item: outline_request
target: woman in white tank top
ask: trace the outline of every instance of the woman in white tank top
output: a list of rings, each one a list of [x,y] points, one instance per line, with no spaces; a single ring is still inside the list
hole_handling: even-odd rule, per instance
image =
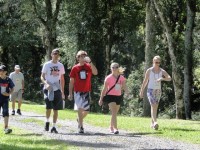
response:
[[[143,96],[144,90],[148,82],[147,94],[151,107],[151,119],[152,117],[151,127],[156,130],[158,129],[157,117],[157,113],[158,105],[160,100],[161,94],[161,81],[171,81],[171,77],[170,76],[166,71],[161,68],[160,69],[160,64],[161,60],[160,56],[155,56],[153,59],[153,66],[146,71],[144,81],[143,79],[143,83],[141,87],[140,93],[140,97],[143,98]]]

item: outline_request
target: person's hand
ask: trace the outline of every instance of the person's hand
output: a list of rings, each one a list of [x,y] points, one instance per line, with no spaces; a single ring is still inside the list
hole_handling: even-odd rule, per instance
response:
[[[86,63],[91,63],[91,61],[90,57],[86,56],[84,59]]]
[[[46,90],[49,90],[50,89],[50,85],[46,83],[44,86]]]
[[[63,91],[62,94],[62,99],[65,100],[65,95]]]
[[[161,78],[157,79],[157,82],[161,82],[163,80],[162,76]]]
[[[68,98],[70,101],[73,100],[73,96],[70,94],[69,93]]]
[[[100,99],[98,103],[99,103],[99,106],[102,106],[103,102],[101,99]]]
[[[99,100],[98,104],[99,102],[99,106],[102,106],[103,102],[102,100]]]
[[[2,95],[6,96],[10,96],[10,94],[6,92],[3,92]]]

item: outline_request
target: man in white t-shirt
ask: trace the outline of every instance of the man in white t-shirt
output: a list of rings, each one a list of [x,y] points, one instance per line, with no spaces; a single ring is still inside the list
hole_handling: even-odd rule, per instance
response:
[[[58,116],[58,110],[62,110],[63,108],[63,99],[65,98],[64,91],[64,86],[65,82],[64,78],[65,70],[63,64],[59,62],[59,54],[60,54],[58,49],[54,49],[51,54],[52,60],[49,61],[44,64],[42,69],[41,80],[43,82],[44,86],[44,97],[46,104],[46,118],[45,131],[49,131],[49,120],[51,113],[52,108],[53,110],[53,126],[51,130],[51,133],[58,133],[56,129],[56,124]]]
[[[18,101],[18,107],[17,112],[20,116],[21,115],[21,111],[22,99],[22,95],[24,92],[24,76],[20,71],[20,67],[19,65],[15,65],[14,69],[15,71],[11,73],[10,73],[9,77],[13,82],[15,86],[14,88],[14,92],[11,94],[10,98],[12,102],[12,115],[15,115],[15,104],[17,98]]]

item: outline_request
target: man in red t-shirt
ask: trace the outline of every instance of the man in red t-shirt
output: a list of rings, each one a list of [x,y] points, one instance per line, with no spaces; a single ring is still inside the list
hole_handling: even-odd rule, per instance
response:
[[[72,100],[73,94],[73,89],[74,91],[74,102],[75,102],[74,106],[74,110],[78,110],[78,120],[77,118],[78,123],[79,133],[84,133],[83,122],[83,118],[85,118],[88,113],[90,107],[89,100],[89,93],[91,90],[91,80],[92,74],[97,76],[98,72],[96,68],[93,64],[85,51],[79,50],[76,56],[76,57],[78,64],[74,65],[70,73],[69,93],[69,99]]]

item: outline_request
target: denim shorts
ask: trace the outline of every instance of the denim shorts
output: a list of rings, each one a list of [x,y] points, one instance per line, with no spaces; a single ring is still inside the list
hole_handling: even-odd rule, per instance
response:
[[[1,107],[3,111],[2,115],[3,113],[3,117],[8,117],[9,115],[9,104],[8,99],[6,100],[0,101],[0,109]]]

